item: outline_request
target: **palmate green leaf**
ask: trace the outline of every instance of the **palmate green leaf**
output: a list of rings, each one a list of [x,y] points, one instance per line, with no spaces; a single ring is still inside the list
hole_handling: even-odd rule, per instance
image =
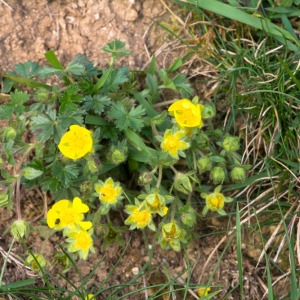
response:
[[[130,51],[122,48],[126,47],[125,46],[125,43],[120,41],[121,40],[114,40],[102,48],[105,52],[111,53],[113,57],[117,59],[120,55],[129,55],[130,53]]]
[[[68,87],[64,92],[59,100],[60,104],[60,113],[63,113],[67,111],[68,110],[72,111],[77,109],[77,105],[74,103],[80,102],[84,99],[83,98],[82,94],[79,93],[80,90],[77,84],[75,84],[68,86]]]
[[[74,62],[70,62],[66,68],[66,72],[76,75],[81,75],[83,74],[85,70],[84,66],[78,63]]]
[[[3,120],[10,119],[13,113],[14,109],[14,107],[10,104],[6,103],[0,106],[0,119]]]
[[[53,193],[57,191],[59,186],[60,186],[59,180],[56,178],[50,177],[43,179],[43,190],[46,191],[51,191],[49,192]]]
[[[14,71],[19,75],[26,78],[32,78],[38,76],[38,74],[41,68],[43,68],[36,62],[28,61],[25,63],[19,63],[15,65]]]
[[[83,107],[86,111],[93,111],[97,114],[101,114],[104,110],[105,106],[106,106],[110,103],[111,99],[107,96],[100,95],[96,95],[92,96],[89,95],[84,98],[84,102]]]
[[[128,112],[125,107],[123,103],[119,101],[113,104],[109,112],[108,111],[108,116],[113,119],[115,119],[115,126],[121,130],[125,130],[129,128],[134,130],[135,131],[139,131],[142,129],[144,122],[142,118],[141,118],[145,113],[145,112],[144,108],[140,105],[136,107],[132,107],[130,111]]]
[[[129,70],[127,67],[124,67],[113,70],[111,73],[111,76],[108,77],[104,85],[103,84],[103,89],[104,89],[103,93],[105,93],[108,91],[116,91],[118,90],[120,85],[124,83],[129,81]]]
[[[56,111],[52,109],[48,111],[48,114],[40,114],[31,118],[31,121],[30,128],[34,135],[36,136],[37,140],[43,143],[49,139],[50,138],[54,136],[54,130],[56,123]]]
[[[27,92],[24,92],[16,90],[16,91],[10,94],[10,98],[11,102],[10,103],[6,103],[8,107],[9,106],[11,105],[13,108],[13,112],[18,114],[22,114],[24,111],[25,110],[24,103],[29,100],[29,96]]]
[[[67,165],[63,165],[62,162],[58,161],[57,161],[53,163],[52,170],[53,176],[60,181],[61,184],[66,187],[69,186],[72,181],[77,178],[79,174],[79,170],[76,164],[71,163]]]
[[[87,59],[88,58],[84,55],[79,53],[80,54],[75,55],[75,56],[72,60],[69,65],[79,64],[80,65],[84,67],[84,75],[89,76],[95,76],[99,73],[98,72],[97,68],[95,68],[93,63]]]

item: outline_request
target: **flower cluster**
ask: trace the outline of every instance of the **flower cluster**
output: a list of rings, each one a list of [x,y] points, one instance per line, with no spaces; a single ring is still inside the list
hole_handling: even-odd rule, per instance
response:
[[[166,215],[168,211],[168,207],[166,205],[166,199],[163,195],[159,194],[157,190],[152,191],[154,192],[146,195],[140,195],[140,198],[145,199],[140,203],[137,198],[135,201],[135,205],[126,205],[125,212],[130,215],[125,221],[125,225],[130,225],[130,229],[143,228],[147,227],[155,231],[155,226],[153,222],[153,215],[158,214],[162,217]]]
[[[68,252],[77,252],[81,258],[86,259],[88,255],[89,250],[94,251],[93,245],[93,241],[91,236],[93,231],[92,228],[92,223],[89,221],[84,221],[84,213],[88,212],[89,208],[86,204],[82,203],[82,199],[76,197],[71,201],[64,199],[56,202],[48,212],[47,217],[47,223],[49,227],[58,230],[63,230],[63,234],[67,237],[66,241],[68,242]]]

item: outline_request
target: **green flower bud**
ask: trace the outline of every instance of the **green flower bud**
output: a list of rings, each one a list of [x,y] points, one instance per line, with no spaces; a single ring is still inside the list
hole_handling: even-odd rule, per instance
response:
[[[49,92],[46,88],[39,88],[35,91],[34,95],[34,99],[37,101],[42,102],[46,102],[44,101],[48,100]]]
[[[192,187],[188,174],[183,174],[185,173],[178,172],[175,177],[174,181],[174,185],[175,189],[183,193],[188,194],[190,193],[188,192],[192,192]]]
[[[196,214],[195,210],[191,207],[189,207],[188,211],[182,213],[180,219],[183,224],[191,228],[195,225],[196,221]]]
[[[211,103],[208,103],[204,104],[204,110],[202,112],[202,118],[204,119],[208,119],[214,117],[216,114],[216,110],[215,106]]]
[[[30,231],[30,227],[28,222],[21,220],[16,220],[10,227],[10,231],[13,236],[16,240],[19,240],[25,237],[26,239],[28,236]]]
[[[215,167],[211,170],[210,175],[210,179],[214,182],[212,183],[217,184],[221,183],[222,184],[226,177],[226,174],[224,168],[220,167]]]
[[[7,142],[11,140],[14,140],[15,139],[17,134],[15,129],[11,127],[7,127],[2,130],[2,138],[3,142]]]
[[[128,149],[129,148],[125,147],[122,149],[113,149],[110,154],[110,158],[109,156],[110,161],[114,164],[119,164],[125,161],[126,161],[127,157],[127,153]]]
[[[195,146],[200,149],[208,149],[209,145],[209,140],[208,136],[204,133],[203,134],[202,132],[197,135],[196,144]]]
[[[222,144],[223,148],[228,152],[232,152],[238,150],[239,148],[239,138],[237,137],[226,136]]]
[[[207,171],[210,171],[212,167],[212,162],[210,156],[205,156],[201,157],[197,162],[197,165],[200,173],[203,173]]]
[[[231,177],[234,182],[241,182],[245,181],[246,177],[246,172],[244,168],[240,167],[234,167],[231,172]]]
[[[152,173],[150,172],[142,172],[139,177],[138,179],[138,183],[140,186],[144,186],[150,184],[152,182],[153,178]]]
[[[94,174],[94,173],[98,172],[101,168],[101,164],[99,160],[92,158],[88,158],[87,163],[87,168],[90,172]]]

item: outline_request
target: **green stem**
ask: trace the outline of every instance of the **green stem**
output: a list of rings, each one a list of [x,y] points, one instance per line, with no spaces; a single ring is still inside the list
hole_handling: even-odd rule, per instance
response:
[[[157,184],[156,183],[156,188],[159,188],[161,183],[162,177],[162,173],[163,167],[161,164],[158,168],[158,173],[159,171],[158,175]]]
[[[4,274],[6,267],[7,262],[11,251],[15,241],[14,237],[12,241],[9,249],[6,256],[5,257],[4,262],[1,269],[0,280],[0,289],[2,285],[2,282]]]

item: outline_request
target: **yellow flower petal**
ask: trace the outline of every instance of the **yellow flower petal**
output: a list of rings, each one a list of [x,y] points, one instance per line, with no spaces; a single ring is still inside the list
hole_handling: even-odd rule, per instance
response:
[[[182,99],[173,103],[169,108],[168,111],[173,115],[174,115],[177,122],[180,126],[184,128],[197,127],[201,128],[203,126],[202,115],[201,115],[204,108],[204,106],[200,104],[193,104],[190,100],[186,99]]]
[[[81,126],[77,125],[71,125],[70,130],[63,135],[58,146],[59,150],[61,151],[63,155],[71,159],[75,160],[80,158],[86,155],[87,153],[92,152],[93,143],[92,136],[91,132],[85,128]]]

